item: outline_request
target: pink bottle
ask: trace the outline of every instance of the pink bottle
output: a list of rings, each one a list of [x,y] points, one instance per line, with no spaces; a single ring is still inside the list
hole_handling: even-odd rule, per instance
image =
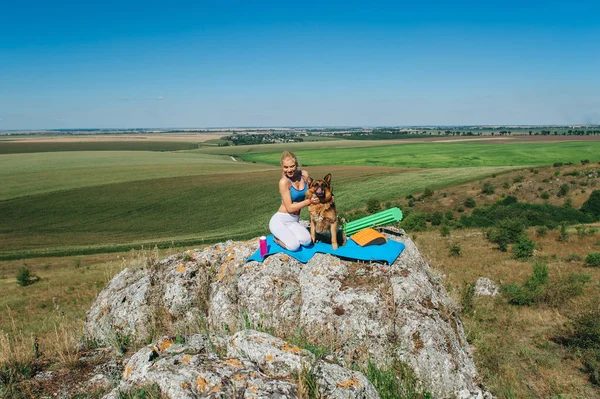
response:
[[[260,256],[263,257],[267,254],[267,243],[266,238],[265,236],[261,236],[260,239]]]

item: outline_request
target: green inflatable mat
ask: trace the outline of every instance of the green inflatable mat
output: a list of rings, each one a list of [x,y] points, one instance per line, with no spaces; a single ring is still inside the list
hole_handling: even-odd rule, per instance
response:
[[[403,216],[401,210],[395,207],[377,213],[345,224],[343,228],[344,232],[349,236],[363,229],[390,224],[401,220]]]

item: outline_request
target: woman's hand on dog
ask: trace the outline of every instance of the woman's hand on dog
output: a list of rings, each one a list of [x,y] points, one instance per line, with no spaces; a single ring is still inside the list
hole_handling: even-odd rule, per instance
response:
[[[310,204],[312,205],[316,205],[320,203],[320,202],[319,198],[315,195],[313,195],[310,200]]]

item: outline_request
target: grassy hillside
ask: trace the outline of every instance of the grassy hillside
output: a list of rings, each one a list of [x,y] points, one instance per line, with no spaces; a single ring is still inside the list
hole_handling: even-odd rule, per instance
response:
[[[0,202],[0,212],[3,216],[3,223],[0,229],[0,257],[23,257],[44,253],[80,253],[119,249],[115,245],[138,245],[143,243],[197,242],[256,236],[268,232],[268,221],[279,205],[277,182],[280,175],[279,170],[266,171],[202,175],[156,179],[85,187],[17,198]],[[363,206],[369,198],[376,197],[382,201],[395,201],[410,193],[422,191],[426,187],[437,188],[484,177],[510,168],[482,168],[407,170],[395,168],[361,167],[317,167],[309,169],[312,176],[322,176],[332,172],[337,204],[341,212]]]
[[[24,154],[14,154],[0,155],[0,200],[83,187],[125,182],[183,176],[208,175],[245,171],[274,170],[273,166],[232,161],[230,156],[181,153],[172,153],[135,151],[88,151],[63,153],[51,152]]]

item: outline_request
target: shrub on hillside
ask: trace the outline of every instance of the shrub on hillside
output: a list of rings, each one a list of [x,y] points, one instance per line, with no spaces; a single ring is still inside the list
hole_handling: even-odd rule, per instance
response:
[[[442,211],[437,211],[433,213],[430,218],[431,223],[433,226],[437,226],[441,225],[444,220],[444,215]]]
[[[485,194],[486,195],[490,195],[494,193],[495,191],[495,189],[492,183],[488,181],[484,183],[482,188],[481,193]]]
[[[451,210],[447,210],[445,214],[445,216],[446,220],[450,220],[448,221],[454,220],[454,215],[452,211]]]
[[[511,243],[517,242],[523,233],[525,227],[518,219],[507,218],[498,222],[497,226],[487,231],[487,237],[490,242],[498,244],[500,250],[505,252],[508,248],[508,244]]]
[[[585,266],[590,267],[600,267],[600,253],[598,252],[592,252],[587,255],[585,259]]]
[[[548,192],[544,191],[541,195],[540,197],[544,200],[548,200],[550,198],[550,194]]]
[[[440,235],[443,237],[447,237],[450,235],[451,231],[451,229],[449,225],[447,224],[443,224],[440,228]]]
[[[521,260],[525,260],[533,256],[536,245],[535,241],[529,239],[524,233],[513,246],[512,251],[514,258]]]
[[[553,165],[553,167],[559,167],[563,166],[563,163],[561,162],[555,162]]]
[[[593,220],[591,216],[577,210],[549,204],[536,204],[520,202],[506,205],[502,202],[487,206],[482,206],[475,208],[470,216],[461,218],[462,223],[467,227],[490,227],[495,225],[498,220],[502,220],[508,218],[515,218],[521,220],[527,227],[544,225],[552,229],[561,222],[566,222],[572,224],[588,223]]]
[[[590,195],[587,201],[582,205],[581,210],[584,213],[592,216],[596,220],[600,219],[600,190],[594,190]]]
[[[591,382],[600,386],[600,307],[596,307],[590,311],[586,311],[580,314],[568,325],[569,331],[560,341],[568,347],[574,349],[581,355],[581,359],[585,367],[585,371],[589,374]]]
[[[521,175],[516,176],[513,180],[513,183],[519,183],[523,181],[524,181],[525,177]]]
[[[562,184],[560,187],[558,194],[558,196],[563,197],[567,195],[569,191],[569,185],[567,184]]]
[[[464,206],[468,208],[475,208],[476,206],[476,200],[472,197],[468,197],[464,202]]]
[[[401,226],[404,230],[414,232],[418,231],[422,231],[426,229],[426,220],[427,218],[425,213],[415,211],[406,216],[405,219],[400,222]]]
[[[510,304],[522,306],[528,306],[538,302],[542,295],[544,288],[548,282],[548,269],[546,264],[540,263],[535,263],[532,274],[523,285],[515,283],[507,284],[501,286],[501,290]]]
[[[560,223],[560,227],[558,241],[563,242],[567,242],[569,239],[569,237],[566,226],[567,226],[565,222]]]
[[[461,256],[462,254],[462,250],[461,246],[457,243],[454,243],[449,246],[449,256]]]
[[[39,281],[39,277],[32,273],[30,269],[25,266],[21,267],[16,277],[17,284],[21,285],[22,286],[27,286]]]
[[[545,288],[539,299],[539,302],[544,303],[550,306],[555,307],[561,306],[572,298],[584,294],[584,285],[590,281],[590,276],[586,274],[570,273],[567,277],[563,277],[551,280]]]
[[[536,234],[538,237],[542,237],[546,236],[548,231],[548,227],[546,226],[537,226],[536,230]]]

